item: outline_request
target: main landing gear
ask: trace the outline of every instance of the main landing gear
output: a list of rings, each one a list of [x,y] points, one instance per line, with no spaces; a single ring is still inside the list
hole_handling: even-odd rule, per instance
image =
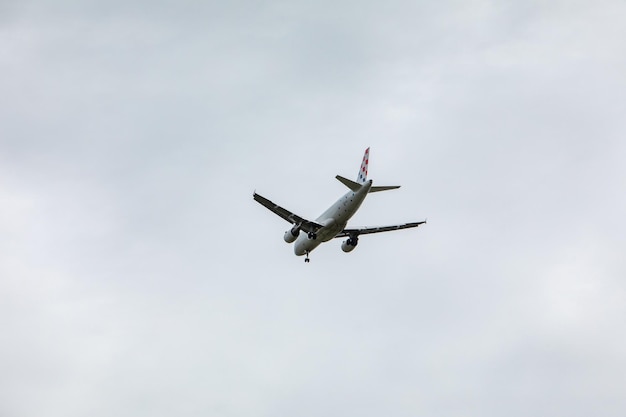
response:
[[[309,232],[308,234],[308,238],[314,240],[318,237],[317,236],[316,233],[312,232]]]

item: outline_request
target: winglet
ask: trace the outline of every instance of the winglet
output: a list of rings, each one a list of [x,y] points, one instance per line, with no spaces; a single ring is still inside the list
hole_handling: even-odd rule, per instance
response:
[[[365,151],[362,162],[357,179],[357,183],[362,184],[366,183],[367,177],[369,158],[369,152],[370,148],[368,147]]]

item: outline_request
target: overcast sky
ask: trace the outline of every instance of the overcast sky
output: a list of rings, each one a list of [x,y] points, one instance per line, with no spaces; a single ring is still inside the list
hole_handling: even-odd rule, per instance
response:
[[[626,45],[626,4],[622,1],[277,1],[7,1],[0,2],[0,417],[307,416],[626,416]],[[375,226],[428,219],[428,224],[417,229],[363,237],[353,253],[343,254],[339,239],[317,248],[306,265],[281,238],[290,225],[252,200],[254,190],[306,218],[313,219],[347,190],[333,176],[355,178],[365,147],[371,146],[370,175],[376,185],[403,185],[400,190],[370,195],[350,225]]]

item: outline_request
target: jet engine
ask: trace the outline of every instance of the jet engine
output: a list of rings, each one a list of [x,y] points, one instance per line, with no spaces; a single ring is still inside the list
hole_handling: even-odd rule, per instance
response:
[[[295,226],[285,232],[284,237],[285,242],[289,243],[293,243],[297,238],[299,235],[300,231],[300,227],[296,224]]]
[[[354,238],[350,238],[343,242],[342,241],[341,249],[346,253],[350,252],[356,247],[358,243],[358,239],[356,237]]]

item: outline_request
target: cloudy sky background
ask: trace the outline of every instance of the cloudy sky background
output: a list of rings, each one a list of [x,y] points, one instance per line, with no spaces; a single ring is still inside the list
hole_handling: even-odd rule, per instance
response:
[[[243,1],[239,2],[7,1],[0,3],[0,415],[8,417],[139,416],[316,416],[320,415],[401,416],[623,416],[626,412],[626,228],[622,219],[626,210],[626,47],[626,5],[619,0],[383,2]],[[416,230],[362,237],[355,252],[342,254],[339,239],[316,249],[308,266],[281,239],[287,224],[252,200],[253,189],[305,217],[314,218],[346,190],[333,175],[355,177],[366,146],[371,146],[370,175],[378,185],[402,184],[401,190],[371,195],[350,224],[360,227],[428,219],[429,224]]]

